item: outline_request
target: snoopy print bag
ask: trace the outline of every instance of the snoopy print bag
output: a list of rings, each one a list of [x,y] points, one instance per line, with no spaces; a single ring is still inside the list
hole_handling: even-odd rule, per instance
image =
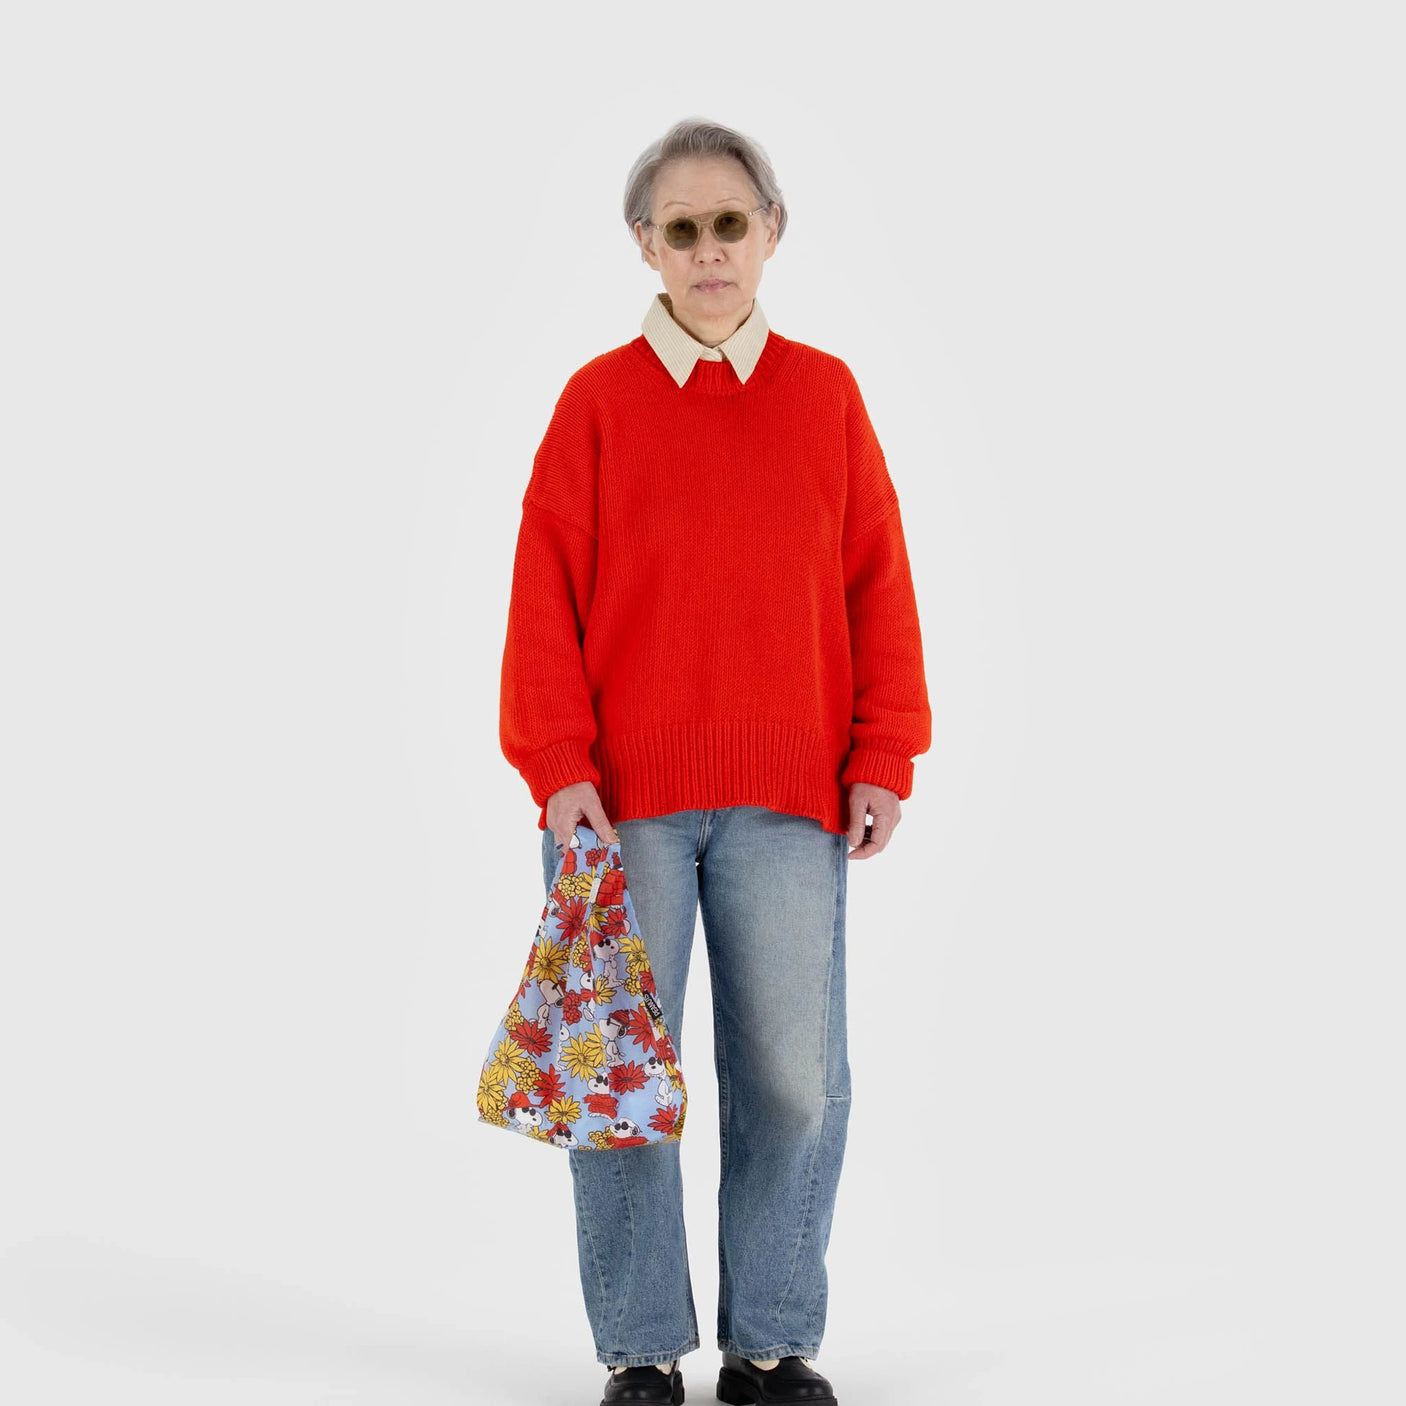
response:
[[[659,1002],[645,944],[625,880],[619,841],[604,844],[592,828],[578,822],[569,848],[558,857],[555,875],[517,989],[494,1036],[480,1074],[477,1096],[478,1121],[513,1131],[540,1143],[571,1151],[616,1150],[682,1138],[687,1100],[685,1083]]]

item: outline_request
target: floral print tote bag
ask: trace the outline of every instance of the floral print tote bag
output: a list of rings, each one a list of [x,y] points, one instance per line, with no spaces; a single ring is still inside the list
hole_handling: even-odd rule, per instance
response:
[[[491,1043],[480,1074],[477,1096],[478,1121],[512,1131],[547,1145],[572,1151],[615,1150],[682,1138],[687,1100],[686,1087],[656,992],[646,948],[625,879],[618,841],[604,844],[592,828],[578,822],[569,850],[561,854],[519,985]]]

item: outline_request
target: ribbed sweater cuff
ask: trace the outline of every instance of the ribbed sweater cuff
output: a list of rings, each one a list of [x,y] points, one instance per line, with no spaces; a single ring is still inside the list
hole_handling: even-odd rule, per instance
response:
[[[578,742],[570,740],[545,748],[534,754],[521,769],[534,801],[543,807],[552,794],[566,786],[586,780],[598,785],[601,779],[599,770],[590,759],[587,749]]]
[[[894,791],[901,800],[911,796],[914,774],[914,763],[910,758],[866,748],[852,750],[841,775],[842,784],[849,787],[857,782],[872,784]]]

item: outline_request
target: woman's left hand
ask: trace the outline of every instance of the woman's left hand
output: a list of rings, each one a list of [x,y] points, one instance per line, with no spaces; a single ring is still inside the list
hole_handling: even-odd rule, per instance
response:
[[[847,839],[852,848],[846,856],[850,859],[866,859],[881,852],[886,846],[901,817],[900,801],[896,792],[871,783],[855,782],[849,789],[850,818]],[[866,814],[872,817],[872,835],[865,840]]]

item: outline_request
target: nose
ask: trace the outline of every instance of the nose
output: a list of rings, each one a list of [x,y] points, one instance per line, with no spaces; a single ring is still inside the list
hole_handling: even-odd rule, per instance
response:
[[[715,259],[724,252],[722,242],[717,236],[711,222],[702,229],[694,251],[697,258],[706,254]]]

